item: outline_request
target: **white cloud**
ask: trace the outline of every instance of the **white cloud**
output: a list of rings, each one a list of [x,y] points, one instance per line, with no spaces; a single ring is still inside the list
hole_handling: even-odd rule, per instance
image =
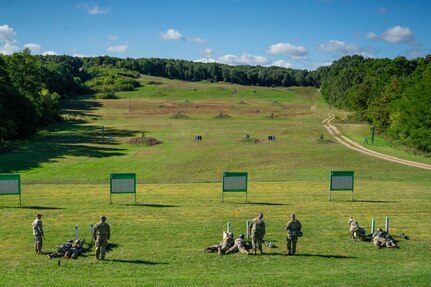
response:
[[[414,41],[413,36],[414,38],[414,33],[407,27],[402,27],[398,25],[397,25],[383,32],[380,38],[384,41],[391,43],[397,43],[402,42],[413,43]]]
[[[342,41],[335,40],[331,40],[326,43],[319,45],[319,49],[326,52],[336,53],[345,54],[343,55],[350,54],[356,54],[361,52],[359,47],[356,45],[352,44],[348,44]]]
[[[366,34],[366,38],[371,39],[375,39],[379,37],[375,34],[376,33],[371,32],[370,32]]]
[[[46,51],[41,54],[45,56],[46,55],[57,55],[57,53],[55,51],[49,50],[50,51]]]
[[[108,12],[110,10],[102,8],[96,5],[87,5],[86,8],[87,8],[87,12],[91,15],[95,15],[104,14]]]
[[[232,65],[256,65],[267,66],[269,63],[268,59],[265,57],[244,53],[240,56],[228,54],[217,58],[204,58],[196,60],[194,61],[199,62],[210,63],[214,62],[223,64]]]
[[[120,45],[116,46],[112,46],[108,47],[107,51],[110,52],[120,53],[124,53],[127,52],[128,48],[128,45]]]
[[[173,29],[169,29],[165,32],[160,34],[164,40],[183,40],[183,37],[180,32],[177,31]]]
[[[193,37],[189,39],[190,41],[196,44],[206,44],[206,41],[203,39],[197,37]]]
[[[19,49],[17,45],[16,47],[17,41],[15,40],[16,32],[12,29],[14,28],[7,26],[9,25],[4,25],[0,26],[0,43],[4,45],[0,47],[0,53],[8,55],[18,51]]]
[[[210,48],[206,48],[199,51],[207,57],[211,57],[213,54],[213,50]]]
[[[82,54],[76,53],[75,54],[74,52],[73,57],[83,58],[88,57],[90,57],[90,56]]]
[[[296,59],[305,57],[308,53],[308,51],[302,46],[296,46],[289,43],[279,43],[271,45],[268,49],[266,53],[273,54],[278,54],[283,53],[291,55],[291,56],[296,58]]]
[[[292,65],[290,63],[286,62],[283,60],[276,60],[278,61],[274,61],[272,64],[272,66],[274,66],[286,68],[292,68]]]
[[[36,54],[40,53],[41,49],[41,45],[33,43],[28,43],[24,45],[24,48],[27,48],[31,50],[31,52],[35,53]]]

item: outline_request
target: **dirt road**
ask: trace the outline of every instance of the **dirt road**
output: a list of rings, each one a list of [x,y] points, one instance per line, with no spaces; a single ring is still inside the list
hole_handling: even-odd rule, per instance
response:
[[[400,164],[423,169],[431,170],[431,165],[402,159],[392,156],[387,155],[374,151],[368,149],[344,136],[338,131],[336,127],[331,124],[331,122],[335,117],[333,113],[328,113],[326,119],[322,121],[322,124],[328,131],[338,142],[347,147],[351,149],[370,156]],[[313,105],[312,110],[316,110],[317,101]]]

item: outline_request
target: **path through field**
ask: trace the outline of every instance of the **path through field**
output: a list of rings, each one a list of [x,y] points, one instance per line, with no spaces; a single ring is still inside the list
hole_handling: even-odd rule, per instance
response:
[[[323,126],[327,129],[330,134],[339,142],[345,146],[349,148],[364,154],[376,157],[377,158],[397,163],[427,170],[431,170],[431,165],[402,159],[392,156],[387,155],[374,151],[368,149],[344,136],[338,131],[336,127],[331,124],[331,122],[335,117],[333,113],[328,113],[326,119],[322,121]]]

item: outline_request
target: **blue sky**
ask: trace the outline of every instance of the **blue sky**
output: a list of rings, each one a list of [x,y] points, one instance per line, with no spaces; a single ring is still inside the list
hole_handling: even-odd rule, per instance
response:
[[[327,65],[345,55],[357,54],[378,58],[405,56],[410,59],[431,54],[431,1],[339,0],[166,0],[116,1],[18,0],[0,0],[0,53],[9,54],[28,48],[35,54],[65,54],[75,56],[93,56],[106,55],[124,58],[169,58],[208,62],[216,62],[234,65],[245,64],[249,65],[278,66],[312,70],[323,65]]]

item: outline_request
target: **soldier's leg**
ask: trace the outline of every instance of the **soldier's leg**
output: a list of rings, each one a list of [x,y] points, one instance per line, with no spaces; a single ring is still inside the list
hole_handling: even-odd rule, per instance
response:
[[[288,255],[289,255],[293,254],[291,253],[292,245],[292,240],[289,236],[287,239],[287,245]]]
[[[292,247],[291,252],[293,256],[296,252],[297,237],[296,236],[292,238]]]
[[[252,248],[255,255],[256,253],[256,247],[257,243],[256,240],[257,242],[256,234],[253,234],[252,237]]]
[[[95,243],[96,249],[96,259],[99,259],[100,253],[100,241],[98,238]]]
[[[238,252],[238,247],[239,246],[235,245],[234,246],[228,249],[225,253],[226,255],[229,254]]]
[[[103,261],[105,258],[106,248],[108,244],[106,240],[103,240],[100,245],[101,245],[100,248],[100,256]]]
[[[263,241],[263,237],[261,236],[259,236],[258,241],[258,247],[261,254],[263,253],[262,245]]]

